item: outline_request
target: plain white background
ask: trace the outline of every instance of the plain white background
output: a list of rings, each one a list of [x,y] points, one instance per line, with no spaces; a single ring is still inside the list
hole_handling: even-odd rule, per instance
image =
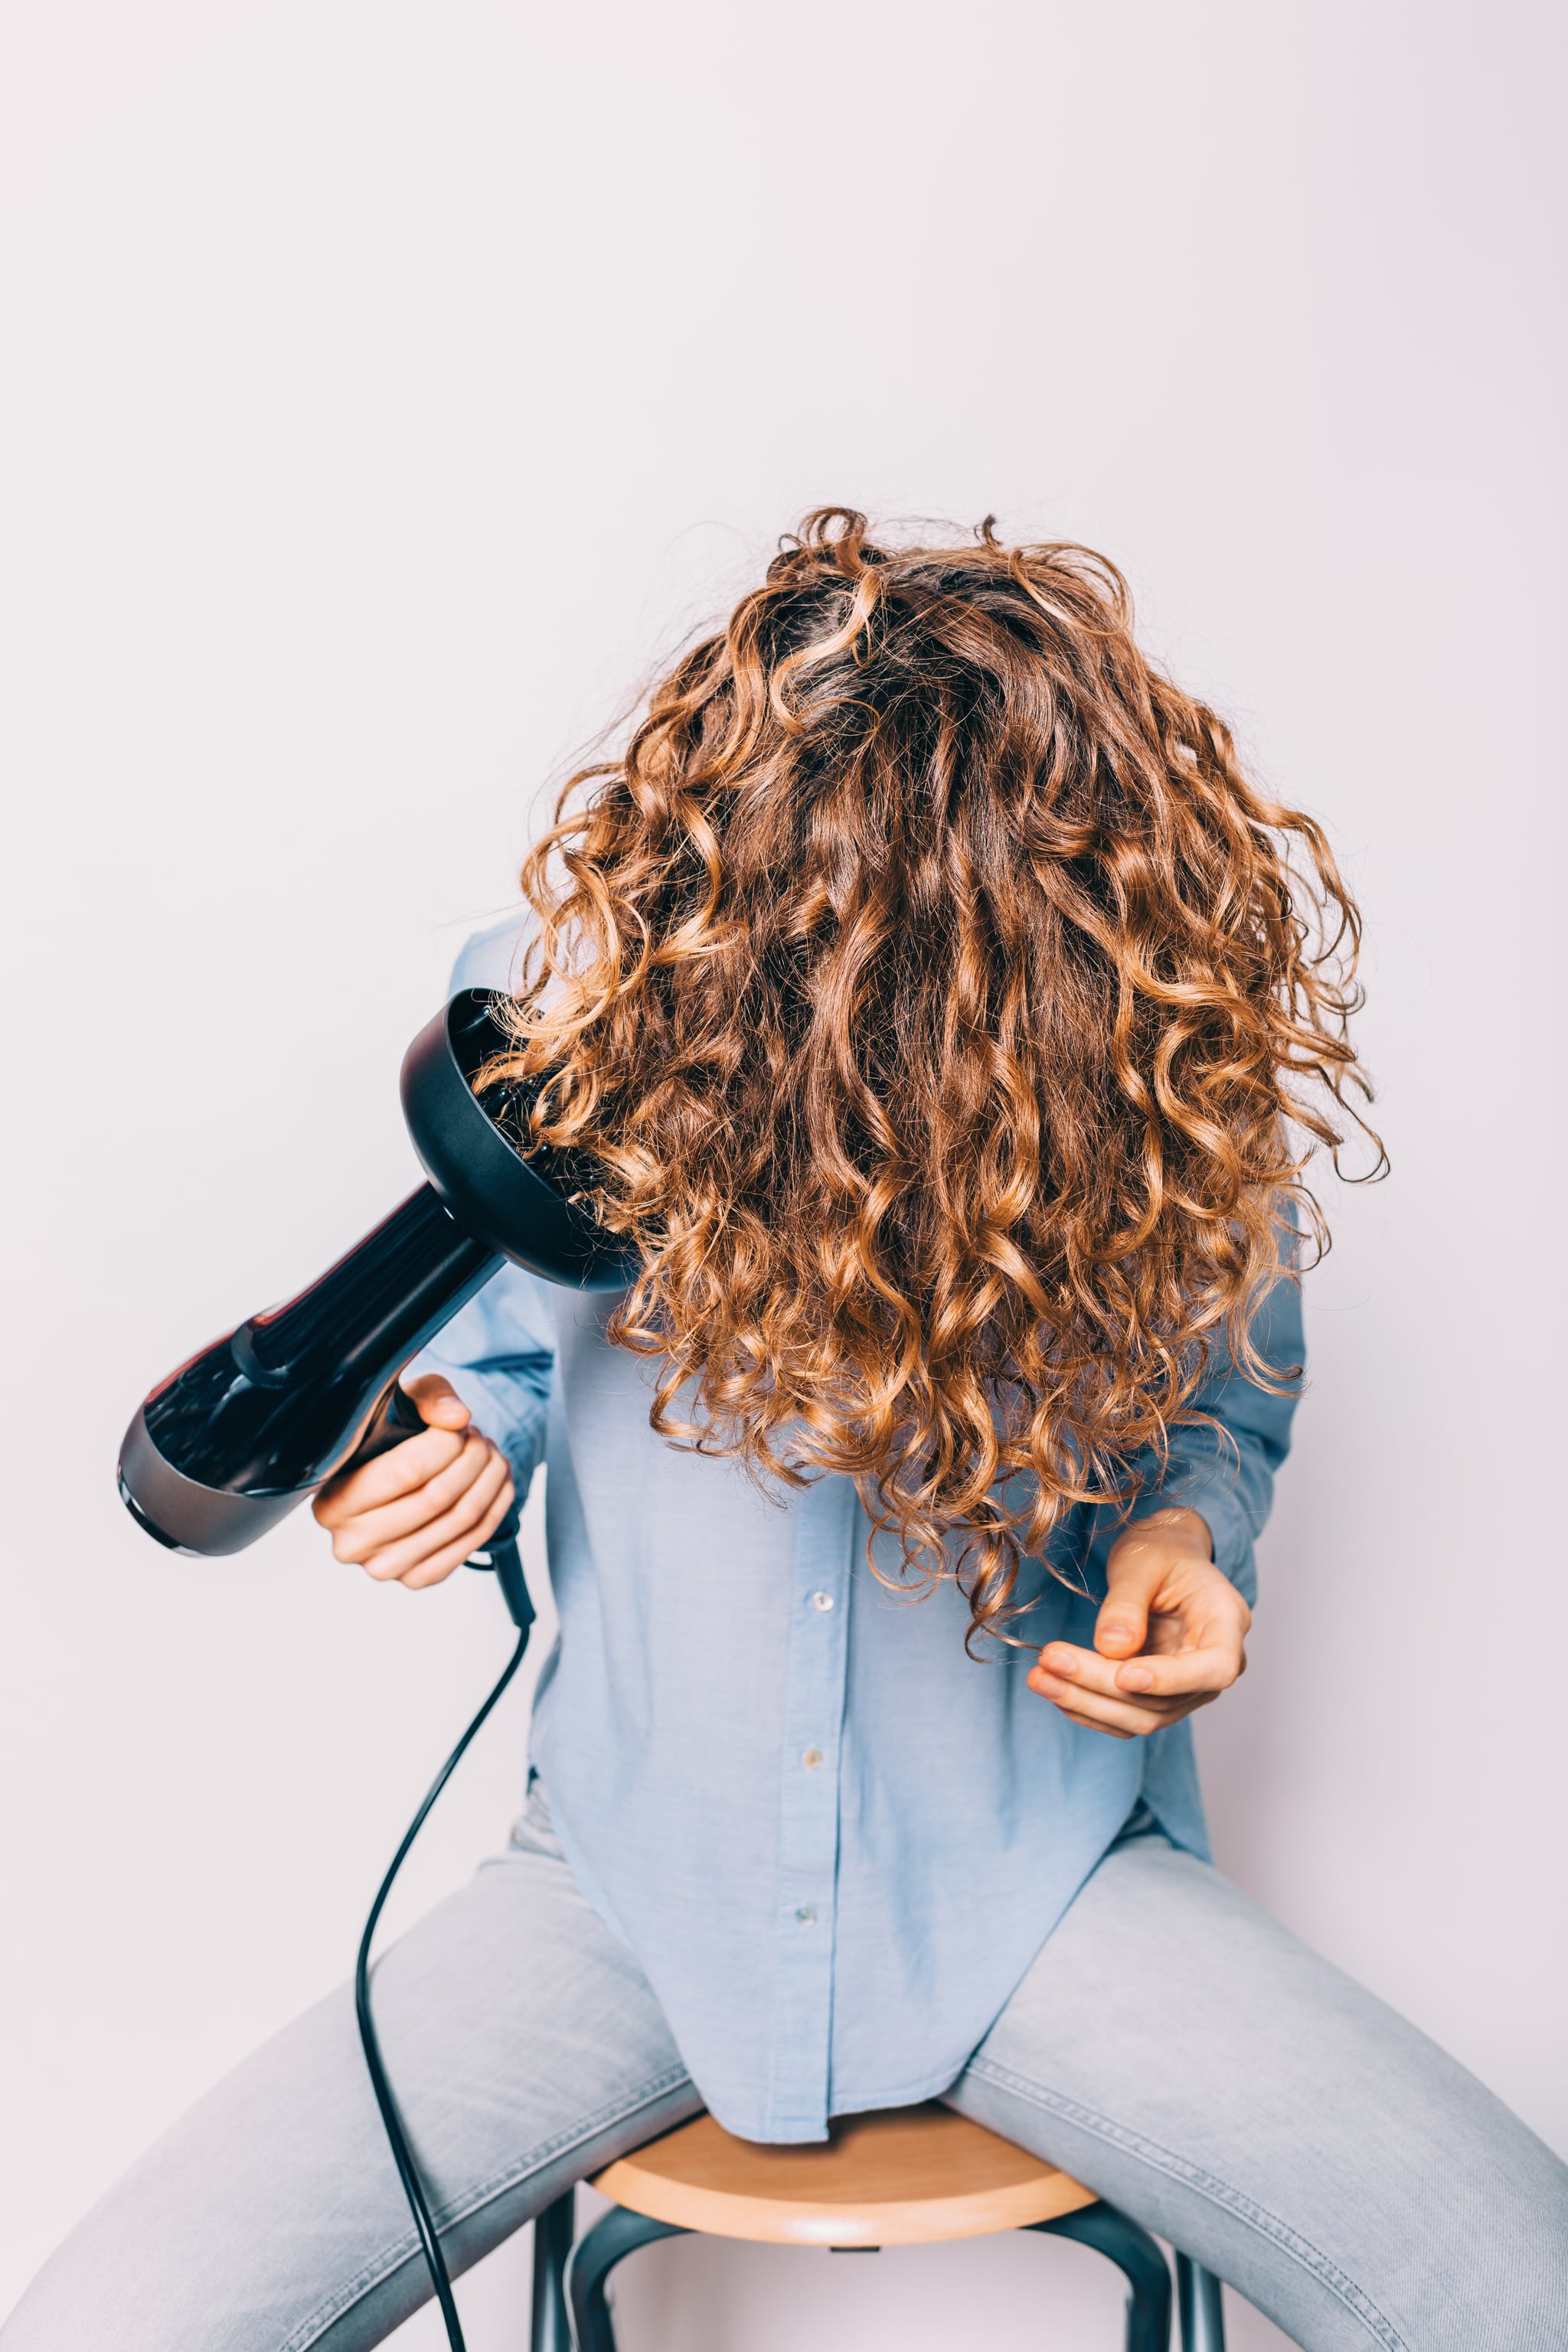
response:
[[[542,789],[691,624],[719,608],[805,507],[827,499],[1092,541],[1130,572],[1151,646],[1233,716],[1263,778],[1328,822],[1369,913],[1365,1038],[1396,1172],[1375,1194],[1328,1191],[1338,1247],[1309,1294],[1314,1380],[1266,1551],[1253,1673],[1202,1729],[1220,1860],[1285,1919],[1439,2038],[1566,2150],[1561,1465],[1561,569],[1560,15],[1542,5],[630,5],[60,0],[5,9],[0,74],[0,647],[6,802],[5,1698],[3,2307],[83,2204],[231,2061],[345,1972],[367,1896],[418,1790],[505,1651],[506,1624],[479,1578],[415,1598],[336,1568],[305,1517],[231,1564],[171,1560],[136,1534],[113,1495],[116,1440],[141,1391],[210,1334],[309,1277],[413,1183],[395,1075],[467,929],[505,908]],[[1086,2352],[1118,2341],[1112,2274],[1079,2251],[1018,2240],[847,2263],[709,2244],[656,2250],[625,2276],[625,2352],[944,2347],[963,2336]],[[524,1753],[521,1705],[491,1729],[412,1874],[405,1918],[505,1834]],[[468,2283],[475,2352],[521,2341],[527,2248],[516,2244]],[[1241,2352],[1283,2339],[1237,2311]]]

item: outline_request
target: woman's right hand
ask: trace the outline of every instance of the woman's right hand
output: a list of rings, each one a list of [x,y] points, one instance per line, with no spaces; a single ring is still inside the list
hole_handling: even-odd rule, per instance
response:
[[[488,1540],[513,1502],[514,1486],[509,1464],[500,1450],[471,1425],[470,1412],[442,1376],[426,1374],[405,1389],[427,1427],[363,1465],[347,1469],[322,1486],[311,1505],[316,1520],[331,1533],[335,1558],[363,1567],[372,1577],[419,1589],[440,1581]]]

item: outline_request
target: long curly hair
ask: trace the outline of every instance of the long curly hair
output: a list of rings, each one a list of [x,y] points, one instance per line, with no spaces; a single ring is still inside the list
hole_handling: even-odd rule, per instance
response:
[[[494,1073],[524,1083],[531,1144],[572,1154],[597,1214],[640,1252],[641,1271],[607,1326],[612,1340],[658,1361],[652,1427],[789,1485],[828,1471],[855,1478],[874,1526],[899,1539],[905,1584],[958,1577],[977,1633],[1005,1633],[1023,1556],[1037,1557],[1070,1504],[1127,1493],[1131,1458],[1185,1419],[1218,1335],[1248,1377],[1273,1385],[1292,1370],[1258,1361],[1249,1317],[1292,1254],[1286,1228],[1327,1239],[1302,1170],[1317,1145],[1337,1152],[1369,1093],[1347,1038],[1360,921],[1319,826],[1248,782],[1226,724],[1139,652],[1125,582],[1107,560],[1076,544],[1002,545],[988,518],[969,545],[876,545],[859,512],[825,507],[784,541],[762,583],[657,684],[622,755],[579,770],[521,871],[537,929],[507,1013],[517,1053]]]

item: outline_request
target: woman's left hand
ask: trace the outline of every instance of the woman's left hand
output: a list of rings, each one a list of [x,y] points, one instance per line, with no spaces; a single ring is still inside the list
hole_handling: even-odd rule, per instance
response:
[[[1212,1559],[1209,1528],[1196,1512],[1170,1507],[1133,1525],[1121,1535],[1109,1554],[1107,1598],[1098,1615],[1092,1652],[1059,1641],[1047,1643],[1027,1678],[1031,1688],[1053,1702],[1074,1723],[1123,1738],[1147,1735],[1209,1703],[1235,1682],[1246,1667],[1245,1641],[1252,1619],[1247,1602]]]

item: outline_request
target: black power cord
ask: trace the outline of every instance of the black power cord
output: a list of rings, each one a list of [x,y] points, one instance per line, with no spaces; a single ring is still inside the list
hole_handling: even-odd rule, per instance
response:
[[[467,2352],[449,2277],[429,2203],[396,2105],[376,2034],[370,2000],[369,1961],[374,1935],[395,1880],[426,1819],[450,1777],[512,1680],[525,1654],[534,1612],[527,1593],[516,1541],[518,1520],[515,1508],[493,1536],[487,1552],[476,1553],[468,1565],[493,1569],[519,1634],[509,1662],[437,1773],[402,1840],[374,1898],[359,1945],[354,1977],[355,2007],[360,2037],[375,2098],[445,2323],[450,2352]]]

